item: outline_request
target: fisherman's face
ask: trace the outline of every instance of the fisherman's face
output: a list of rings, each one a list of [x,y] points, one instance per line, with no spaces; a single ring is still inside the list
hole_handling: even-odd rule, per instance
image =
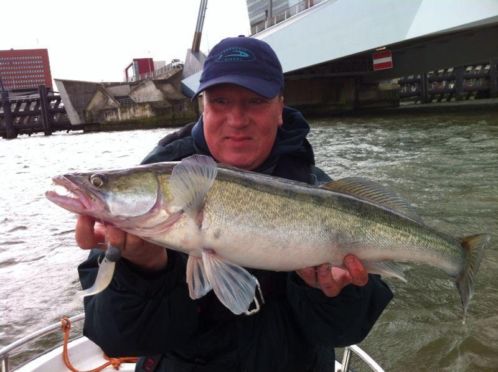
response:
[[[274,144],[278,127],[282,126],[283,97],[279,96],[269,99],[261,96],[249,90],[233,84],[222,84],[208,88],[204,93],[203,101],[204,105],[203,119],[204,123],[204,133],[207,144],[211,153],[217,161],[223,163],[248,170],[253,170],[263,163],[269,155]]]

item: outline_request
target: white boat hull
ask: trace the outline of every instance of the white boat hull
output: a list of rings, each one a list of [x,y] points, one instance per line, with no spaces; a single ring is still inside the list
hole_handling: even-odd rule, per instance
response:
[[[104,358],[103,351],[97,345],[87,338],[83,336],[70,342],[68,346],[69,359],[73,367],[81,371],[90,370],[98,367],[109,361]],[[70,371],[64,363],[62,356],[63,352],[63,347],[61,346],[49,352],[40,356],[24,365],[14,371],[25,372],[30,372],[34,371],[41,372],[61,372]],[[119,368],[119,372],[130,372],[135,371],[135,363],[122,363]],[[111,364],[102,371],[116,371]]]

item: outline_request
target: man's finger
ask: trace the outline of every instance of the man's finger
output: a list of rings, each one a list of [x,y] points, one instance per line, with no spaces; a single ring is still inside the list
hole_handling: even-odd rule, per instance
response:
[[[352,284],[359,286],[363,286],[367,284],[368,280],[368,273],[364,267],[362,263],[356,256],[352,255],[347,255],[344,259],[344,265],[349,272],[351,276]]]
[[[312,287],[316,287],[318,286],[318,282],[317,273],[315,267],[308,267],[296,271],[296,272],[306,284]]]
[[[127,235],[127,233],[115,227],[111,226],[107,226],[106,231],[106,243],[122,250],[125,249],[125,245],[127,238],[126,233]]]
[[[347,271],[333,267],[331,268],[329,264],[324,264],[319,267],[318,272],[318,278],[320,287],[326,296],[332,297],[337,296],[344,287],[345,286],[351,283],[351,276]]]
[[[95,248],[96,246],[104,241],[104,237],[100,234],[96,234],[94,230],[95,224],[95,220],[91,217],[80,215],[77,220],[76,224],[75,235],[75,239],[79,247],[84,249],[88,249]]]

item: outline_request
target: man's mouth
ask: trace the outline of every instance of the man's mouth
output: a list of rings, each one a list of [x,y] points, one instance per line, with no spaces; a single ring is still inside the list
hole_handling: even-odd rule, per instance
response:
[[[229,139],[228,140],[235,142],[241,142],[250,141],[251,139],[251,137],[247,136],[232,136],[227,138]]]

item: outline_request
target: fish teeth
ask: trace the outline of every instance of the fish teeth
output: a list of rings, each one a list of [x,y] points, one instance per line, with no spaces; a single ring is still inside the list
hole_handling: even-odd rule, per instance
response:
[[[55,192],[60,196],[75,198],[75,195],[65,187],[61,185],[55,185],[54,189],[52,190]]]

